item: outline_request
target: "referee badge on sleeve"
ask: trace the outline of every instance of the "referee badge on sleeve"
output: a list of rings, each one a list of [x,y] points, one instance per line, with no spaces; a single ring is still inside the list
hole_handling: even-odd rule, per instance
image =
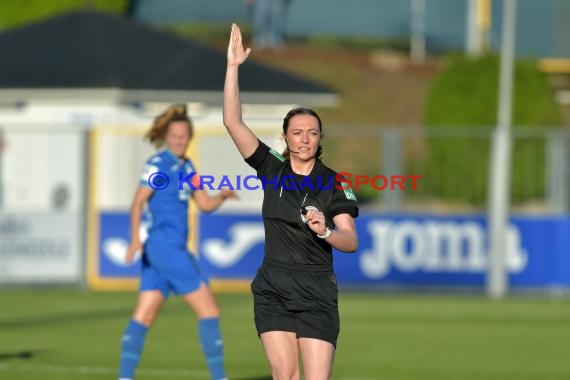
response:
[[[345,182],[342,182],[341,185],[343,189],[346,199],[350,200],[357,201],[356,197],[351,188],[349,184]]]

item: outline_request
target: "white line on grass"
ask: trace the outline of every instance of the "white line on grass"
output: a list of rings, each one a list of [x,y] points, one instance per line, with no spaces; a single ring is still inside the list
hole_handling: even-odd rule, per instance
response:
[[[31,372],[54,373],[82,375],[102,375],[117,374],[117,368],[101,367],[77,366],[73,367],[69,366],[45,365],[34,365],[30,364],[24,365],[13,365],[4,363],[0,365],[0,371],[24,371]],[[141,368],[137,370],[137,376],[148,377],[179,377],[200,376],[207,378],[209,372],[197,370],[183,370],[161,369],[149,369]]]
[[[53,373],[65,374],[84,375],[99,375],[106,376],[117,373],[117,368],[80,366],[64,366],[35,364],[25,364],[17,365],[0,363],[0,371],[23,371],[30,372]],[[209,375],[208,371],[192,370],[152,369],[141,368],[137,370],[137,375],[143,377],[174,377],[187,378],[191,376],[199,376],[207,379]],[[342,377],[336,379],[343,380],[387,380],[379,378],[366,378]]]

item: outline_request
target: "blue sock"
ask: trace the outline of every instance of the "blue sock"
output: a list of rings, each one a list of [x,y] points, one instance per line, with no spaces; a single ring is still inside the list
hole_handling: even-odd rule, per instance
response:
[[[145,338],[148,327],[134,320],[130,320],[122,338],[122,343],[120,360],[119,379],[133,379],[134,377],[135,370],[139,362],[142,352]]]
[[[219,318],[207,318],[199,320],[199,338],[204,355],[213,380],[218,380],[225,379],[225,374],[223,362],[223,344],[220,332],[219,323]]]

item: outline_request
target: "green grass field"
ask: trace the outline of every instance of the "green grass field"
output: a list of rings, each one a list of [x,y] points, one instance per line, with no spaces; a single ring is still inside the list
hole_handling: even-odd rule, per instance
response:
[[[570,379],[568,344],[570,340],[570,303],[560,300],[513,298],[499,302],[476,296],[456,296],[361,294],[344,292],[341,296],[341,332],[335,363],[334,378],[347,380],[478,379],[516,380],[533,379]],[[135,293],[97,293],[69,290],[4,290],[0,291],[0,379],[23,380],[111,379],[115,378],[120,337],[135,301]],[[172,298],[164,308],[155,326],[149,333],[139,372],[139,379],[208,379],[207,373],[197,341],[195,317],[179,299]],[[227,371],[231,379],[265,380],[270,378],[263,352],[253,326],[252,305],[250,295],[217,295],[221,307]]]

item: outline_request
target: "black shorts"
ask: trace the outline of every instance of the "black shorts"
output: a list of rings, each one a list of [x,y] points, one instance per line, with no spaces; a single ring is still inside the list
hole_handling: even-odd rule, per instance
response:
[[[338,293],[335,276],[331,266],[281,264],[266,259],[263,263],[251,285],[254,301],[254,307],[255,323],[258,335],[271,331],[287,331],[296,333],[298,337],[313,338],[331,342],[336,348],[336,342],[340,331],[338,309]]]

